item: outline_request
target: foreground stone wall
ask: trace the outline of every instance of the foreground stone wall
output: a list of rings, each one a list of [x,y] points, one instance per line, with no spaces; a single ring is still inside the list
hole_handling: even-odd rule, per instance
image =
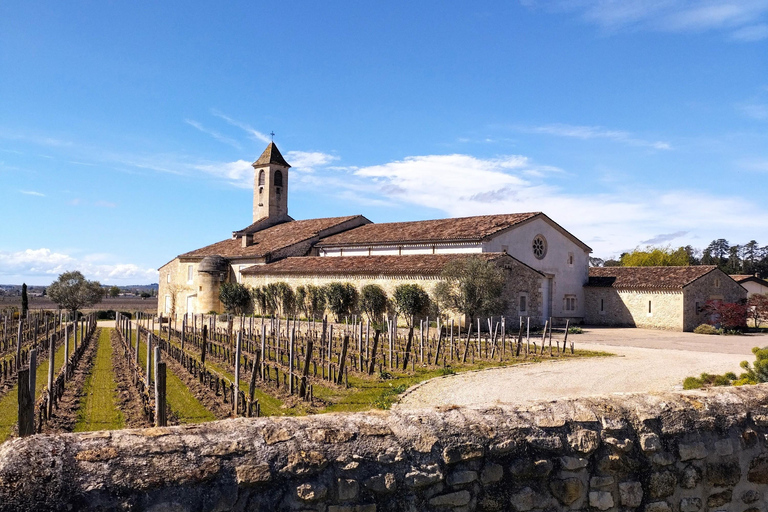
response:
[[[248,510],[311,510],[335,512],[482,510],[559,510],[693,512],[710,510],[761,511],[768,505],[768,385],[700,392],[617,396],[532,404],[523,408],[461,409],[383,412],[291,418],[237,419],[192,426],[60,435],[42,435],[10,441],[0,446],[0,510],[143,510],[166,511]]]

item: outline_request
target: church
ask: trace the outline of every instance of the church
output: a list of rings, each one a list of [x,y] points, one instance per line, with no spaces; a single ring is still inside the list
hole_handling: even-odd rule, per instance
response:
[[[455,259],[479,256],[498,266],[505,275],[504,297],[506,305],[503,315],[508,318],[529,317],[533,325],[542,324],[551,317],[558,323],[582,323],[586,317],[609,322],[612,318],[585,311],[589,301],[594,309],[595,299],[585,301],[585,290],[590,290],[589,247],[542,212],[515,213],[392,223],[374,223],[362,215],[296,220],[288,215],[289,175],[290,166],[272,141],[254,163],[253,222],[247,227],[234,231],[226,239],[179,255],[159,269],[160,276],[158,312],[167,315],[174,311],[176,315],[222,312],[219,294],[221,282],[238,282],[253,287],[283,281],[294,287],[309,284],[321,286],[331,282],[349,282],[360,288],[367,284],[379,284],[390,296],[399,284],[418,284],[431,295],[445,266]]]

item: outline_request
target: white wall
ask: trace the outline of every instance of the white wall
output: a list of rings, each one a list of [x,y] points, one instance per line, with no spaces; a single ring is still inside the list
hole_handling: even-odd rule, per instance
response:
[[[584,297],[583,286],[588,280],[588,253],[544,219],[539,218],[500,234],[483,244],[483,252],[500,252],[506,247],[508,254],[537,270],[552,277],[551,316],[563,318],[580,318],[584,316]],[[532,243],[537,234],[543,235],[547,242],[547,253],[541,261],[533,254]],[[567,294],[577,297],[575,311],[565,311],[565,303],[564,299]],[[573,255],[573,264],[568,263],[570,253]]]

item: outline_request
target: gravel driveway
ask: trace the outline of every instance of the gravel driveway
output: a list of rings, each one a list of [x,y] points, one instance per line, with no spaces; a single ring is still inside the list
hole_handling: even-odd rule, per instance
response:
[[[396,407],[401,409],[451,405],[471,406],[476,405],[488,406],[498,403],[520,403],[532,400],[550,400],[574,397],[618,393],[668,391],[682,388],[682,379],[705,372],[711,373],[740,372],[739,363],[743,360],[753,361],[751,347],[768,345],[768,335],[724,336],[711,336],[640,329],[602,329],[586,329],[584,334],[572,336],[577,348],[610,352],[617,355],[612,357],[573,359],[560,359],[537,364],[529,364],[506,368],[499,368],[432,379],[406,392]]]

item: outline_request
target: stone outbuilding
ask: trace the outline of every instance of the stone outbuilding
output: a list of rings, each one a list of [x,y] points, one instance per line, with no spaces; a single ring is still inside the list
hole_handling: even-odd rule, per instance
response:
[[[749,297],[756,294],[768,294],[768,281],[762,279],[754,275],[731,275],[729,276],[746,289]]]
[[[706,323],[709,318],[703,307],[708,300],[718,300],[726,302],[737,302],[747,299],[747,290],[715,266],[687,266],[683,267],[602,267],[589,269],[589,280],[585,288],[586,313],[585,322],[590,325],[642,327],[681,331],[690,331],[700,324]]]

